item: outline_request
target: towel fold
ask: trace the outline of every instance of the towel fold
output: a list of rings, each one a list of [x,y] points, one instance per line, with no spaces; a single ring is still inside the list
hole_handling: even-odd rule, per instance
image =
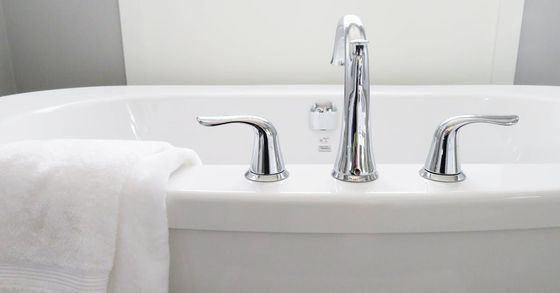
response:
[[[171,173],[184,164],[200,164],[198,157],[193,151],[175,148],[166,143],[155,142],[77,140],[57,140],[53,141],[26,141],[0,145],[0,292],[167,292],[169,260],[168,231],[165,201],[166,184]]]

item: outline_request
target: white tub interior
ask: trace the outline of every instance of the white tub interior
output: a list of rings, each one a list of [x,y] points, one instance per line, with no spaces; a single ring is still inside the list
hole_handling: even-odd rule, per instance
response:
[[[342,101],[342,86],[309,86],[241,87],[140,87],[84,89],[54,91],[13,96],[0,101],[1,114],[5,117],[0,123],[0,142],[29,138],[85,138],[163,140],[175,145],[195,149],[206,164],[244,164],[249,162],[253,135],[252,130],[242,125],[208,128],[198,125],[195,119],[196,115],[215,115],[248,114],[266,117],[274,123],[278,130],[285,159],[288,164],[331,164],[335,158],[340,130],[318,131],[310,129],[308,121],[310,107],[318,100],[330,100],[337,106],[340,120]],[[465,114],[516,114],[520,116],[520,123],[512,128],[489,125],[472,125],[462,129],[459,138],[461,161],[465,163],[547,163],[560,162],[560,156],[556,150],[560,148],[560,140],[555,133],[560,133],[560,100],[554,97],[560,91],[550,87],[493,86],[392,87],[380,86],[374,88],[372,96],[374,153],[378,163],[422,163],[427,153],[435,127],[443,120],[451,116]],[[319,152],[319,140],[325,136],[330,142],[331,152]],[[16,107],[26,108],[18,113],[7,111]],[[33,100],[32,106],[24,106],[25,100]],[[45,93],[50,102],[41,104],[40,99],[46,100]]]

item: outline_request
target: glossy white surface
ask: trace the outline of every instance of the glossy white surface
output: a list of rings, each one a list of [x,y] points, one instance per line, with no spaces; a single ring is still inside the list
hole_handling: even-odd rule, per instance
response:
[[[278,183],[259,184],[245,180],[242,173],[248,168],[244,165],[213,165],[197,167],[178,172],[174,177],[169,188],[168,205],[170,228],[204,230],[296,233],[398,233],[478,231],[560,227],[560,180],[552,174],[560,174],[560,164],[530,164],[484,165],[480,164],[466,165],[467,180],[457,184],[438,183],[423,179],[417,174],[422,165],[406,164],[383,164],[378,167],[383,176],[374,182],[363,184],[341,182],[329,176],[332,165],[287,165],[291,177]]]
[[[85,138],[162,140],[195,149],[207,165],[178,171],[170,180],[168,204],[172,259],[171,270],[171,292],[539,292],[560,292],[560,256],[557,252],[560,233],[560,135],[560,87],[498,86],[377,87],[373,92],[374,148],[381,178],[371,183],[355,184],[336,181],[329,176],[338,142],[339,130],[318,132],[309,128],[309,109],[315,101],[327,99],[341,108],[342,86],[182,87],[162,86],[157,87],[102,87],[40,92],[10,96],[0,99],[0,143],[20,139]],[[425,181],[418,174],[427,153],[434,127],[445,118],[461,114],[519,114],[519,125],[506,128],[488,125],[474,125],[459,134],[460,154],[467,180],[457,185]],[[269,118],[277,126],[290,177],[282,182],[261,184],[247,181],[243,176],[248,166],[253,133],[245,127],[237,126],[210,129],[197,125],[196,115],[253,114]],[[332,145],[332,152],[319,152],[319,146]]]
[[[224,293],[231,292],[304,293],[315,292],[336,293],[345,292],[358,293],[526,293],[530,292],[549,293],[560,293],[558,243],[560,243],[560,228],[540,229],[458,233],[350,234],[272,233],[238,233],[202,230],[171,230],[171,292],[211,292]]]
[[[165,140],[177,145],[195,149],[206,164],[245,164],[249,162],[252,144],[252,130],[239,125],[211,129],[200,126],[195,119],[197,115],[209,115],[257,114],[271,120],[278,130],[287,164],[333,164],[339,137],[339,129],[323,132],[311,130],[309,126],[309,110],[316,100],[331,100],[338,108],[342,108],[342,86],[251,86],[199,87],[177,86],[133,86],[85,88],[37,92],[3,97],[0,101],[0,142],[28,138],[99,138]],[[461,131],[459,140],[462,163],[560,163],[560,152],[555,151],[560,145],[560,138],[549,133],[560,133],[559,87],[502,86],[380,86],[372,88],[373,134],[375,158],[378,163],[424,163],[435,127],[447,117],[468,113],[475,114],[518,114],[521,120],[518,125],[508,128],[485,125],[474,125]],[[332,152],[318,152],[321,137],[326,137],[332,147]],[[217,151],[225,140],[229,151]]]

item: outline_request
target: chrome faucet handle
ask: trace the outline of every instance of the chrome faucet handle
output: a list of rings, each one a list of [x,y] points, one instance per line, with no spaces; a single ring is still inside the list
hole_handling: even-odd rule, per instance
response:
[[[474,123],[487,123],[505,126],[510,126],[516,124],[519,120],[518,115],[505,115],[501,116],[485,115],[464,115],[450,118],[441,123],[435,131],[430,150],[423,169],[420,170],[420,175],[425,178],[433,181],[446,182],[458,182],[463,181],[466,177],[462,171],[459,163],[457,149],[457,133],[460,128],[466,125]]]
[[[287,178],[289,174],[285,167],[280,147],[277,131],[273,124],[267,120],[263,118],[255,116],[240,115],[238,116],[197,117],[197,121],[202,125],[207,126],[216,126],[233,123],[240,123],[252,126],[255,130],[255,135],[252,159],[249,170],[245,173],[245,177],[251,181],[264,182],[270,182],[279,181]]]

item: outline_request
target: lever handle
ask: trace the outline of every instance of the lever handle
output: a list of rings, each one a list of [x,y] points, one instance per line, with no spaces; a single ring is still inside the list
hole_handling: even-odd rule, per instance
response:
[[[246,178],[253,181],[264,182],[270,182],[279,181],[287,178],[289,174],[285,168],[279,142],[278,135],[276,129],[272,123],[265,119],[257,116],[241,115],[233,116],[215,116],[209,117],[203,116],[197,117],[197,121],[204,126],[218,126],[233,123],[240,123],[252,126],[255,131],[255,136],[252,159],[249,170],[245,174]]]
[[[466,177],[462,171],[458,160],[457,145],[457,136],[458,130],[464,126],[474,123],[486,123],[505,126],[515,125],[519,120],[518,115],[464,115],[450,118],[441,123],[435,131],[430,150],[423,169],[420,171],[420,175],[425,178],[435,181],[446,182],[456,182],[463,181]]]

